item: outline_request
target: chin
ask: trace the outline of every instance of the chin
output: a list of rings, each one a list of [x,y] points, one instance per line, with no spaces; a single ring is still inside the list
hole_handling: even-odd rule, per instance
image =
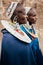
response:
[[[23,24],[26,24],[26,22],[23,22]]]
[[[22,22],[21,24],[26,24],[26,22]]]
[[[33,24],[36,24],[36,22],[33,22]]]
[[[35,22],[37,21],[33,21],[33,24],[37,23]]]

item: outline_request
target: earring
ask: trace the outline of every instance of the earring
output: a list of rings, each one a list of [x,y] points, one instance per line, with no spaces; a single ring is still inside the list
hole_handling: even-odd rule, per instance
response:
[[[14,16],[13,23],[17,22],[17,16],[18,15]]]

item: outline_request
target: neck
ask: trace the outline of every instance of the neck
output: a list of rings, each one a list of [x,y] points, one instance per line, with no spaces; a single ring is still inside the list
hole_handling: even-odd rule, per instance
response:
[[[29,21],[29,25],[32,25],[31,21],[30,23]]]

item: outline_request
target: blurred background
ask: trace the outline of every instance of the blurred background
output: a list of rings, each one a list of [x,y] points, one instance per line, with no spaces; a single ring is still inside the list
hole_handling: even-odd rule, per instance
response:
[[[35,25],[34,25],[37,30],[39,31],[38,35],[39,37],[39,45],[41,49],[42,53],[43,53],[43,0],[25,0],[25,4],[23,5],[28,6],[30,6],[35,8],[37,12],[38,19]],[[18,2],[20,0],[4,0],[0,0],[0,4],[1,2],[2,1],[3,3],[3,5],[5,9],[6,9],[11,2],[14,1]],[[0,23],[0,41],[1,43],[2,35],[1,30],[3,27],[1,24],[1,22]],[[1,16],[2,17],[0,14],[0,19],[1,21]],[[2,5],[0,5],[0,6],[1,6]]]

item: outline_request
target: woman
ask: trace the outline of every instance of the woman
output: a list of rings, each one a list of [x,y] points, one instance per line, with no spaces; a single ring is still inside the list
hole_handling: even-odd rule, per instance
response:
[[[43,58],[42,60],[43,57],[41,51],[39,47],[39,44],[38,35],[35,28],[34,29],[33,24],[35,24],[37,20],[37,14],[34,8],[30,7],[25,7],[27,16],[28,16],[27,19],[28,20],[27,24],[24,24],[19,27],[31,38],[32,41],[35,37],[36,38],[38,42],[36,43],[35,44],[36,39],[33,44],[30,44],[34,54],[35,60],[36,58],[37,65],[43,65]],[[31,32],[31,33],[30,34],[30,32]],[[32,35],[32,36],[31,37],[31,35]]]
[[[24,7],[22,6],[23,5],[18,3],[16,6],[15,3],[13,5],[15,8],[12,15],[11,16],[9,15],[11,19],[10,23],[9,21],[8,22],[4,20],[4,21],[3,20],[1,21],[3,25],[6,28],[2,30],[2,33],[3,33],[3,39],[2,39],[1,63],[2,65],[32,65],[33,64],[33,65],[37,65],[31,45],[30,44],[32,44],[35,41],[35,43],[37,43],[36,37],[33,41],[30,39],[30,37],[27,36],[27,34],[25,32],[22,31],[20,27],[21,24],[26,24],[27,23],[27,15],[25,14],[25,10]],[[11,13],[12,13],[10,10]],[[15,12],[15,13],[14,13]],[[35,40],[36,40],[36,41]]]

